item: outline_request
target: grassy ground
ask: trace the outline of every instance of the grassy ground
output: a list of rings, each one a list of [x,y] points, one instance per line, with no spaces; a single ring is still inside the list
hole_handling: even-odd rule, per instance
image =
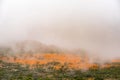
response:
[[[99,67],[97,68],[91,68],[88,70],[80,70],[70,69],[66,66],[68,65],[62,65],[60,69],[58,69],[58,70],[54,68],[54,65],[60,65],[60,63],[56,62],[52,62],[45,65],[37,65],[39,64],[33,65],[35,66],[31,68],[29,65],[24,65],[24,66],[20,64],[14,63],[9,63],[1,61],[0,62],[0,80],[120,80],[120,63],[119,63],[115,63],[111,65],[115,65],[117,64],[117,66],[112,66],[108,68],[104,68],[100,69]]]

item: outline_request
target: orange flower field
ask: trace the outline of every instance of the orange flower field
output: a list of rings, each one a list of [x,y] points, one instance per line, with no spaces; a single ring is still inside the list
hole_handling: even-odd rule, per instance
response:
[[[43,53],[39,54],[29,54],[25,53],[27,54],[16,54],[15,56],[3,57],[1,59],[8,62],[13,63],[19,63],[24,65],[27,64],[31,66],[33,66],[37,64],[43,65],[47,64],[51,62],[57,62],[61,64],[57,65],[53,66],[55,67],[53,68],[58,69],[63,65],[67,65],[68,68],[73,69],[87,69],[92,67],[93,68],[97,68],[98,66],[97,64],[91,63],[88,57],[88,56],[81,57],[80,55],[74,54],[66,54],[62,53],[64,54],[60,53],[62,54],[58,53],[59,54],[55,53],[47,53],[41,54]],[[101,65],[101,67],[110,67],[110,64],[103,64],[105,65]],[[112,60],[114,61],[110,61],[113,62],[120,62],[120,60]]]

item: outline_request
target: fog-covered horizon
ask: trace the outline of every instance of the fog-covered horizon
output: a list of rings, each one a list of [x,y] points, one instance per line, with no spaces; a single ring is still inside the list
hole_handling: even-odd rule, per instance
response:
[[[95,53],[104,57],[112,58],[113,57],[120,57],[120,4],[119,0],[89,0],[59,0],[9,0],[1,0],[0,3],[0,43],[3,44],[9,44],[9,42],[19,41],[26,40],[36,40],[46,44],[51,44],[70,49],[75,49],[80,48],[92,52],[90,53]]]

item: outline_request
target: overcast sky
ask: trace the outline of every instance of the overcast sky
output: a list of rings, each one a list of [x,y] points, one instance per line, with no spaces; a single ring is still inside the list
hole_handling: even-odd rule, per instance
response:
[[[0,0],[0,43],[8,43],[9,41],[26,40],[37,40],[46,44],[53,44],[61,47],[70,48],[80,48],[93,52],[101,54],[105,56],[108,55],[115,56],[120,56],[120,1],[118,0]]]

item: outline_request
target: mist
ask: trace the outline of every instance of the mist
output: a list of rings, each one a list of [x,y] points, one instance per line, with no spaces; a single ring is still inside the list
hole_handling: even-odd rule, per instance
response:
[[[26,40],[36,40],[46,44],[52,44],[61,47],[69,49],[82,49],[88,51],[90,54],[93,53],[102,57],[103,58],[113,58],[120,57],[120,4],[119,0],[68,0],[18,0],[1,0],[0,3],[0,44],[3,45],[9,45],[10,41],[11,42]]]

